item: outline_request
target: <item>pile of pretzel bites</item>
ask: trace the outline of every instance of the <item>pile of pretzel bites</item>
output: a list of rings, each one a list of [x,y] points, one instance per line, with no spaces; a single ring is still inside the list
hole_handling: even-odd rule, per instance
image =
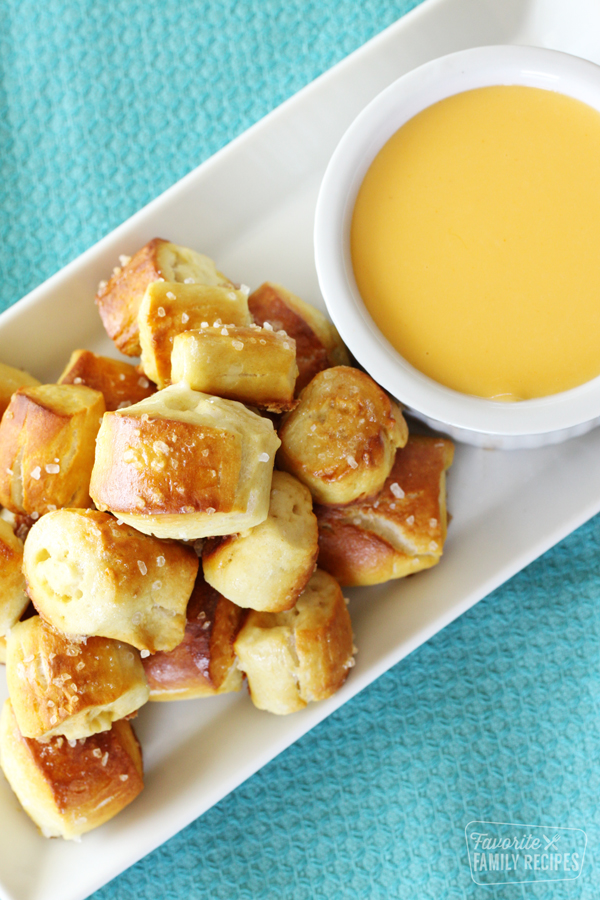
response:
[[[143,786],[142,752],[129,721],[146,702],[199,698],[241,689],[246,679],[252,703],[274,714],[288,714],[332,695],[345,681],[356,654],[348,608],[340,586],[374,584],[415,573],[439,562],[446,534],[445,472],[452,462],[453,444],[442,438],[411,435],[398,405],[366,374],[353,366],[336,329],[321,313],[280,286],[266,283],[253,292],[228,280],[207,256],[156,238],[131,257],[123,257],[108,281],[100,284],[96,300],[104,326],[122,355],[141,358],[140,365],[75,349],[57,384],[41,384],[28,373],[0,364],[0,651],[5,658],[9,696],[0,719],[0,762],[24,809],[45,835],[74,839],[111,818],[138,795]]]

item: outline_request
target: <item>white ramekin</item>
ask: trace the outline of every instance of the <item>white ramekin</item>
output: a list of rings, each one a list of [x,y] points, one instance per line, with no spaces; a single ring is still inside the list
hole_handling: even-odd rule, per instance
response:
[[[373,158],[397,129],[423,109],[448,96],[478,87],[517,84],[553,90],[580,100],[600,111],[600,66],[557,51],[521,46],[493,46],[470,49],[436,59],[404,75],[381,93],[361,112],[342,138],[328,165],[320,190],[315,217],[315,257],[320,286],[331,317],[355,358],[373,377],[420,419],[458,440],[485,447],[512,448],[537,447],[579,435],[600,424],[600,377],[568,391],[533,400],[505,403],[462,394],[437,383],[411,366],[390,344],[369,316],[356,286],[350,256],[350,223],[358,190]]]

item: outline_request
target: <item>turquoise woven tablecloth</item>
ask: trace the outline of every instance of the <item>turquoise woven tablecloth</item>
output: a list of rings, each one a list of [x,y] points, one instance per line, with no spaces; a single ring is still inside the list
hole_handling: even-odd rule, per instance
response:
[[[95,895],[96,900],[143,900],[309,898],[542,898],[593,898],[600,893],[595,864],[599,838],[600,674],[600,522],[596,518],[409,657],[179,835]],[[417,4],[418,0],[341,0],[321,3],[299,0],[144,0],[0,0],[1,269],[0,309],[12,303],[290,95]],[[569,825],[587,830],[588,846],[583,876],[576,882],[488,888],[471,882],[463,830],[471,819]]]

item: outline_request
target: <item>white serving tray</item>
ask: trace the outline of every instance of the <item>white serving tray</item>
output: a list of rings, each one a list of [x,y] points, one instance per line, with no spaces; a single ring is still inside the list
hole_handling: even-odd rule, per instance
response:
[[[332,699],[283,719],[256,711],[245,695],[145,706],[136,723],[146,762],[146,790],[125,812],[78,844],[43,840],[21,809],[5,781],[0,777],[0,896],[5,900],[81,900],[183,828],[373,680],[600,509],[600,433],[600,428],[580,439],[535,451],[494,452],[459,446],[449,480],[449,506],[453,516],[444,559],[439,567],[407,580],[352,593],[351,610],[359,652],[357,664],[344,688]],[[231,278],[256,286],[265,279],[280,281],[307,300],[321,306],[313,261],[312,224],[318,186],[330,154],[350,121],[377,92],[408,70],[432,58],[467,47],[495,43],[525,43],[551,47],[600,61],[600,5],[594,0],[428,0],[276,110],[0,317],[0,360],[27,367],[43,380],[54,380],[75,346],[112,352],[91,301],[98,281],[110,271],[120,253],[131,253],[153,236],[162,236],[209,253]],[[0,701],[6,696],[4,674],[0,678]]]

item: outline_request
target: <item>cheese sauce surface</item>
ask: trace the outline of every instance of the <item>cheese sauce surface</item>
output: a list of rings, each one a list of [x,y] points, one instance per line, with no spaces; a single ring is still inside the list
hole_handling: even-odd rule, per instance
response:
[[[357,196],[351,228],[352,263],[359,291],[372,318],[397,351],[416,368],[442,384],[463,393],[504,400],[518,400],[544,396],[572,388],[600,374],[600,113],[579,101],[547,90],[518,86],[498,86],[473,90],[447,98],[421,112],[397,131],[374,159]]]

